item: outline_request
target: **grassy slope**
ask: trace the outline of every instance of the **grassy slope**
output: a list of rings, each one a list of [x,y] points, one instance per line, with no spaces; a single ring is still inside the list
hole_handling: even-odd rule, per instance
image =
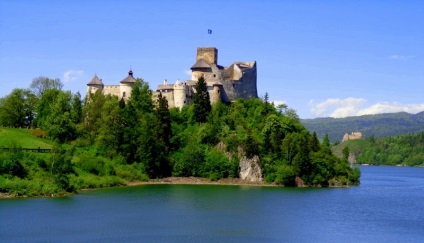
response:
[[[52,148],[51,141],[50,141],[46,139],[39,138],[29,133],[30,130],[25,129],[5,128],[0,128],[0,147],[9,147],[13,144],[14,144],[23,148],[37,148],[39,147],[45,149]]]
[[[366,140],[362,139],[357,139],[359,140],[352,140],[346,141],[337,145],[332,147],[332,151],[337,157],[342,158],[342,152],[345,147],[348,146],[349,150],[349,152],[357,154],[357,155],[362,153],[366,147],[370,146],[370,142]]]

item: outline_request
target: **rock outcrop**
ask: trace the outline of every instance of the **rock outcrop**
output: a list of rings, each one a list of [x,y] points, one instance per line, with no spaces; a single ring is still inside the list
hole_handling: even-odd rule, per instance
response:
[[[356,154],[351,152],[350,154],[349,152],[348,161],[351,165],[352,165],[356,163]]]
[[[260,160],[258,156],[256,154],[254,157],[249,159],[245,156],[243,156],[240,160],[239,167],[240,165],[240,173],[239,175],[240,179],[252,182],[258,182],[263,180],[262,177],[262,171],[259,165]]]

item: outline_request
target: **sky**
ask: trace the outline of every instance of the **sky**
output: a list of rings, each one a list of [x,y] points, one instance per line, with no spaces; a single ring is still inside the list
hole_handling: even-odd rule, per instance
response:
[[[173,1],[89,0],[60,1],[0,0],[0,97],[8,96],[14,88],[28,88],[34,78],[41,76],[61,79],[65,89],[85,95],[87,84],[96,73],[106,85],[117,84],[128,75],[129,68],[133,70],[134,76],[145,79],[153,90],[166,79],[171,83],[178,79],[187,80],[191,79],[190,68],[195,62],[197,47],[216,47],[218,51],[218,65],[229,66],[236,61],[256,61],[258,94],[262,98],[267,91],[270,100],[278,104],[284,103],[296,110],[300,118],[333,117],[342,117],[405,111],[411,113],[424,112],[424,1],[361,0],[331,1],[306,0],[294,1],[283,0],[203,1],[187,0]]]

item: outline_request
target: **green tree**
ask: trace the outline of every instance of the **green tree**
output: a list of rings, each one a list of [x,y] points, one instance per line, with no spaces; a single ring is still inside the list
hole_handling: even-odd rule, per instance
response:
[[[22,127],[29,126],[32,124],[35,114],[35,105],[36,101],[35,97],[29,90],[25,89],[14,89],[11,93],[3,99],[3,104],[0,108],[0,122],[3,126],[18,127]]]
[[[87,142],[90,146],[94,144],[97,136],[99,134],[99,130],[101,126],[101,121],[103,106],[106,102],[106,98],[101,91],[97,91],[94,93],[89,93],[86,99],[86,103],[83,109],[83,125],[79,128],[79,132]]]
[[[348,160],[349,154],[350,153],[349,148],[347,145],[342,151],[343,157],[345,160]]]
[[[98,134],[96,137],[96,144],[105,155],[112,158],[114,156],[119,152],[119,148],[123,142],[123,129],[124,125],[123,114],[123,110],[119,107],[119,103],[116,96],[107,96],[105,102],[102,107],[102,115],[99,119],[98,123],[99,127]]]
[[[331,145],[328,134],[326,133],[323,140],[322,146],[322,150],[327,153],[330,154],[332,154],[331,149]]]
[[[63,83],[59,80],[61,79],[51,79],[47,77],[41,76],[40,77],[34,78],[31,83],[30,88],[34,94],[38,97],[41,97],[44,93],[47,90],[51,89],[62,90],[63,86]]]
[[[47,116],[45,127],[44,125],[43,130],[47,131],[48,136],[53,140],[57,140],[60,144],[61,143],[72,140],[76,137],[76,127],[72,120],[71,111],[71,99],[72,97],[70,91],[64,92],[60,91],[55,101],[50,106],[51,111],[48,117]]]
[[[165,147],[167,151],[170,145],[170,139],[172,135],[171,124],[171,120],[169,108],[167,98],[163,97],[161,93],[159,93],[158,100],[158,106],[156,111],[157,119],[157,126],[156,130],[158,142],[159,140]]]
[[[207,87],[206,82],[203,76],[201,76],[198,80],[198,81],[195,87],[196,92],[194,95],[194,101],[193,99],[194,107],[194,112],[195,118],[197,122],[202,123],[206,122],[208,115],[211,111],[211,107],[209,94],[207,90]]]
[[[81,122],[82,116],[82,103],[81,96],[79,92],[78,92],[72,96],[72,105],[71,114],[72,120],[75,124],[79,124]]]
[[[317,135],[315,131],[314,131],[311,137],[310,142],[310,147],[313,152],[318,152],[320,149],[320,143],[317,137]]]
[[[55,103],[57,97],[61,91],[60,91],[56,89],[51,89],[43,92],[43,94],[39,97],[36,108],[36,112],[37,116],[36,117],[35,122],[37,126],[38,127],[43,129],[46,128],[46,121],[51,114],[51,105]]]

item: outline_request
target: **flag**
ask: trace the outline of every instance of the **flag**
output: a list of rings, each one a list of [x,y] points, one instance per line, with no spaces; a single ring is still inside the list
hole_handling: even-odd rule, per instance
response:
[[[212,30],[210,29],[208,29],[208,34],[212,34]]]

